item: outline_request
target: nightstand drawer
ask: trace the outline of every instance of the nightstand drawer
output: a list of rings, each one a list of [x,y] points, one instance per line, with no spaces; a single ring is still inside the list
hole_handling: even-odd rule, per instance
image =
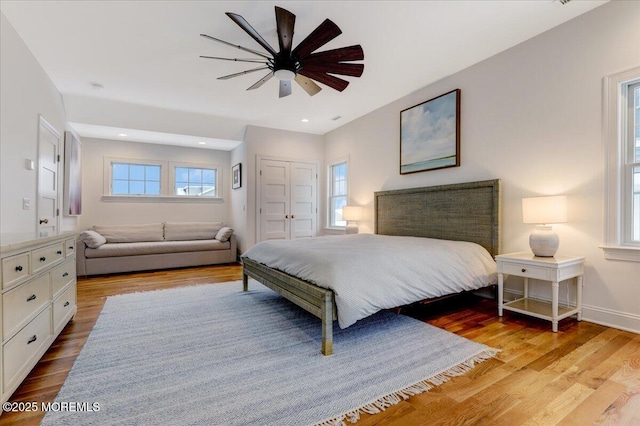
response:
[[[22,280],[29,275],[30,253],[24,253],[2,259],[2,276],[3,288],[6,289]]]
[[[504,262],[503,264],[502,271],[504,274],[521,276],[522,277],[546,280],[552,279],[549,274],[549,269],[541,267],[534,266],[523,264],[510,263]]]

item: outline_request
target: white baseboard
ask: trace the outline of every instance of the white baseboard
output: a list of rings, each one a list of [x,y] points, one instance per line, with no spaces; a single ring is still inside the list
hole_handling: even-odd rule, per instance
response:
[[[640,315],[637,315],[583,304],[582,309],[582,316],[583,320],[606,326],[640,334]]]
[[[640,334],[640,315],[632,314],[604,308],[583,304],[582,309],[582,320],[609,327]],[[518,298],[523,297],[523,292],[511,289],[505,289],[505,300],[512,300]],[[551,299],[541,298],[540,299],[551,303]],[[561,305],[566,302],[560,301]]]

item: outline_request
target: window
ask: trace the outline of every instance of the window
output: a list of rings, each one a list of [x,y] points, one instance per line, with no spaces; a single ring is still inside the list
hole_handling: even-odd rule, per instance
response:
[[[342,218],[342,208],[347,205],[348,195],[348,164],[347,160],[340,160],[340,161],[330,164],[328,172],[329,178],[329,186],[328,190],[329,198],[328,202],[329,212],[328,217],[329,227],[345,227],[347,223]]]
[[[627,125],[626,127],[628,131],[626,140],[628,147],[626,151],[627,153],[626,172],[630,198],[629,214],[630,218],[628,222],[629,230],[629,242],[640,245],[640,82],[628,86],[627,98],[629,107],[627,117]]]
[[[216,202],[222,195],[221,167],[217,165],[140,159],[129,159],[104,157],[104,186],[102,201],[132,202]]]
[[[640,68],[637,68],[605,78],[604,131],[606,151],[606,208],[605,243],[603,247],[606,258],[619,260],[640,261]]]
[[[111,194],[116,195],[160,195],[160,182],[161,166],[157,165],[142,164],[113,162],[111,165],[111,174],[112,178],[111,185]]]
[[[183,196],[195,196],[216,197],[216,169],[208,168],[184,167],[175,167],[174,174],[174,195]]]

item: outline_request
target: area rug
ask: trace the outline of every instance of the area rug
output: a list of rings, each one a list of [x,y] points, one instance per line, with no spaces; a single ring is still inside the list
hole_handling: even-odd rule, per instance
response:
[[[95,326],[42,425],[335,425],[357,420],[361,413],[376,413],[410,396],[423,392],[471,369],[474,365],[495,355],[497,351],[409,317],[384,311],[343,330],[334,325],[334,355],[324,356],[320,353],[321,331],[320,321],[260,284],[251,281],[249,292],[241,292],[241,281],[122,295],[108,298]]]

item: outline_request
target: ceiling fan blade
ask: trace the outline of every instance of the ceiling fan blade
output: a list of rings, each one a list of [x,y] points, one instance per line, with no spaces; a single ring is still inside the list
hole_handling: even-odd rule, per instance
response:
[[[200,58],[215,59],[220,60],[233,61],[240,62],[257,63],[261,63],[266,65],[270,64],[269,63],[263,60],[255,59],[249,59],[229,58],[207,56],[201,55]]]
[[[199,34],[203,37],[225,44],[256,55],[263,57],[267,59],[272,59],[271,57],[261,52],[248,48],[238,45],[233,44],[217,38],[204,34]]]
[[[291,50],[294,32],[294,28],[296,16],[290,12],[275,5],[278,38],[280,50],[280,53],[285,55],[285,57],[289,57]]]
[[[364,64],[336,63],[320,63],[316,64],[305,64],[302,68],[309,71],[316,72],[343,75],[359,77],[362,75],[364,68]]]
[[[269,69],[269,67],[259,67],[261,68],[257,68],[244,71],[216,78],[219,80],[224,80],[232,78],[250,73],[266,69]]]
[[[311,96],[313,96],[322,90],[320,86],[318,86],[313,80],[299,74],[295,78],[296,83],[297,83]]]
[[[324,62],[335,62],[356,61],[364,59],[364,53],[360,45],[350,46],[336,49],[324,51],[312,54],[300,60],[305,64],[309,63]]]
[[[291,85],[291,81],[285,80],[281,80],[279,86],[279,98],[285,97],[291,95],[292,91]]]
[[[339,78],[322,72],[309,71],[304,68],[299,71],[299,75],[300,74],[324,84],[337,90],[341,92],[348,86],[349,82],[345,80]]]
[[[273,72],[271,72],[259,80],[247,89],[247,90],[251,90],[259,88],[263,84],[274,76]]]
[[[227,12],[226,15],[230,18],[248,34],[266,50],[271,54],[276,57],[277,53],[243,17],[235,13]]]
[[[299,44],[292,52],[292,56],[296,56],[299,58],[304,58],[342,33],[338,26],[329,19],[326,19]]]

